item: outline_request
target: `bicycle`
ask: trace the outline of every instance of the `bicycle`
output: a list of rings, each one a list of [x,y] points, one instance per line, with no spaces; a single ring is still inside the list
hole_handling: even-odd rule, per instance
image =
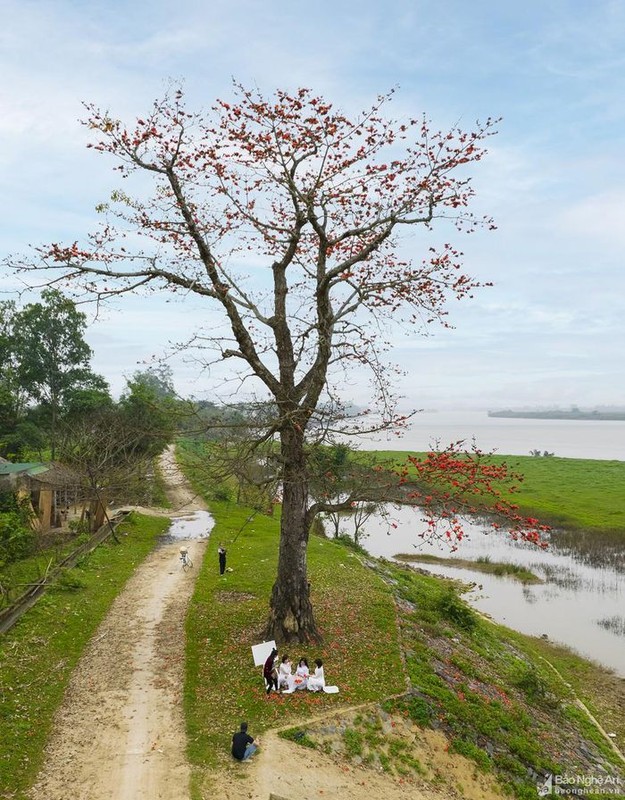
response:
[[[193,567],[193,563],[189,556],[188,551],[186,547],[180,547],[180,558],[181,564],[183,571],[187,572],[191,568]]]

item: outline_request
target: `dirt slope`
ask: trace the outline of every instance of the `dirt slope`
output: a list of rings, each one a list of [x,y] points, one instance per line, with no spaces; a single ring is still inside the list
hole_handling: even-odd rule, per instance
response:
[[[263,735],[259,752],[248,762],[233,767],[228,775],[216,776],[212,792],[208,790],[203,797],[224,800],[269,800],[312,800],[316,798],[330,798],[334,800],[458,800],[503,800],[490,778],[477,773],[475,766],[462,757],[448,752],[444,736],[432,731],[424,734],[415,744],[415,754],[432,768],[439,777],[436,781],[417,778],[396,778],[379,771],[338,760],[317,750],[313,751],[279,738],[274,731]]]

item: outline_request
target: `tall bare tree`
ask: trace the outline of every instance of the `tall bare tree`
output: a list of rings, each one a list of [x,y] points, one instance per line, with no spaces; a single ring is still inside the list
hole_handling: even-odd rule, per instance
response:
[[[236,84],[233,102],[218,101],[208,113],[188,113],[180,90],[155,103],[150,113],[129,126],[91,105],[86,123],[96,136],[91,148],[114,157],[124,178],[136,172],[154,181],[152,195],[136,197],[118,190],[100,210],[108,217],[85,244],[55,245],[40,249],[37,262],[21,263],[22,268],[57,271],[52,280],[79,287],[99,301],[131,291],[192,293],[221,314],[221,329],[198,333],[193,340],[207,359],[235,362],[241,380],[248,380],[275,410],[258,439],[278,438],[282,502],[278,571],[271,598],[268,633],[280,640],[315,638],[317,632],[307,580],[307,544],[314,513],[331,510],[331,503],[310,502],[307,438],[323,439],[339,430],[347,434],[367,428],[367,421],[341,409],[341,389],[352,366],[369,370],[373,386],[372,403],[382,428],[402,423],[393,403],[385,357],[385,330],[404,327],[409,333],[437,320],[446,325],[447,299],[469,297],[478,283],[460,271],[462,253],[449,242],[438,249],[427,245],[419,258],[408,257],[398,238],[413,228],[429,229],[444,218],[460,230],[471,231],[478,225],[492,226],[491,219],[475,219],[468,209],[473,193],[467,169],[484,157],[483,143],[495,130],[491,119],[467,132],[457,129],[437,133],[424,118],[395,121],[381,114],[392,95],[381,96],[371,108],[351,118],[306,88],[265,97]],[[138,252],[130,249],[139,236],[147,244]]]

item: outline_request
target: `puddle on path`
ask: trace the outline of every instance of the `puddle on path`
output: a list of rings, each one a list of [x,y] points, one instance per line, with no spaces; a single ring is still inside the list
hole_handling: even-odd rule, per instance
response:
[[[208,511],[198,510],[173,519],[169,528],[165,534],[165,538],[169,541],[179,541],[201,539],[207,538],[215,522]]]

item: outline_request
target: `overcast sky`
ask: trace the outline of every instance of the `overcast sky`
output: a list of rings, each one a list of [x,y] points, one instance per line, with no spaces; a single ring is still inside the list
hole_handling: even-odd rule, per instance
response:
[[[625,2],[621,0],[528,0],[511,4],[486,0],[417,0],[304,2],[221,0],[134,1],[98,0],[0,0],[0,99],[0,256],[26,250],[29,244],[80,239],[97,222],[94,208],[120,183],[107,160],[85,149],[88,134],[77,122],[83,115],[81,101],[91,101],[126,119],[143,115],[171,78],[183,81],[191,107],[209,106],[216,97],[228,96],[232,77],[267,92],[306,85],[349,111],[366,107],[378,94],[399,86],[392,114],[429,115],[435,127],[472,126],[476,119],[503,116],[499,135],[490,141],[488,158],[473,170],[479,210],[493,214],[499,230],[461,240],[467,272],[496,285],[478,292],[473,300],[451,306],[452,330],[430,328],[428,337],[397,338],[393,357],[409,371],[400,386],[408,404],[423,407],[483,407],[625,404],[625,270]],[[94,366],[118,393],[126,376],[172,341],[185,338],[206,310],[196,300],[185,305],[128,298],[90,328],[88,339],[95,351]],[[175,365],[178,391],[211,397],[213,376],[195,374],[191,365]],[[0,280],[5,299],[15,288],[15,278],[3,271]]]

